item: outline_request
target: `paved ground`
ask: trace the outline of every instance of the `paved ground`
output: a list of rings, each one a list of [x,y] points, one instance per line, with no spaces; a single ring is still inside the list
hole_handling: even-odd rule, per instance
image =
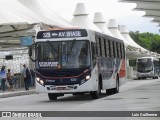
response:
[[[145,80],[129,80],[127,83],[120,87],[120,93],[108,96],[107,96],[104,91],[103,94],[100,98],[96,100],[91,100],[90,95],[78,96],[66,95],[62,97],[58,98],[58,100],[54,101],[49,101],[47,95],[48,94],[33,94],[36,93],[34,88],[31,88],[30,91],[26,91],[23,89],[19,89],[16,91],[12,91],[0,92],[0,105],[1,111],[35,111],[51,111],[51,114],[49,112],[45,112],[48,114],[53,115],[54,111],[65,111],[65,112],[59,113],[57,113],[63,116],[66,112],[67,111],[78,111],[78,115],[82,115],[83,116],[85,111],[87,112],[98,111],[115,111],[115,112],[111,113],[116,115],[121,113],[116,113],[117,110],[118,111],[122,112],[133,111],[133,114],[137,113],[138,114],[142,113],[138,111],[151,111],[155,112],[154,111],[158,112],[158,115],[160,115],[160,102],[160,79],[149,79]],[[136,117],[129,115],[132,117],[111,117],[113,118],[107,117],[95,117],[96,115],[98,113],[91,113],[94,117],[67,117],[69,118],[63,117],[54,117],[54,120],[71,120],[75,119],[82,120],[160,120],[160,118],[158,117]],[[38,120],[53,120],[53,118],[37,118],[35,119]],[[25,96],[19,96],[21,95],[27,95]],[[12,96],[18,96],[16,97],[10,97]],[[34,119],[36,118],[28,118],[30,119]],[[28,95],[28,94],[32,94],[33,95]],[[131,113],[127,113],[125,114],[129,114]],[[4,117],[3,120],[5,120]],[[14,119],[17,120],[17,118]],[[107,112],[105,113],[108,114]],[[75,114],[77,113],[72,113]]]
[[[3,92],[4,91],[0,90],[0,98],[12,97],[17,96],[26,95],[33,94],[37,93],[35,91],[35,87],[30,87],[30,89],[31,90],[27,91],[23,88],[20,88],[16,90],[12,91],[7,90]]]

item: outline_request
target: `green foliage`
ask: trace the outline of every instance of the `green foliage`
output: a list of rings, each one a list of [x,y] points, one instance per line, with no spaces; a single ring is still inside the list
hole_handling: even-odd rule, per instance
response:
[[[160,53],[160,36],[159,34],[155,34],[147,32],[141,33],[138,31],[132,32],[134,31],[130,31],[129,34],[134,41],[141,46],[146,49],[154,52]]]

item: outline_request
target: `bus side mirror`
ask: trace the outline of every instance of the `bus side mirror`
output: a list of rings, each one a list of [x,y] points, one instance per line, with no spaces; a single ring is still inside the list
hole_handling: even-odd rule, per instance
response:
[[[36,60],[32,58],[32,46],[29,47],[28,55],[29,53],[29,57],[32,61],[33,62],[37,61]]]
[[[29,47],[29,55],[31,58],[32,54],[32,49],[33,48]]]

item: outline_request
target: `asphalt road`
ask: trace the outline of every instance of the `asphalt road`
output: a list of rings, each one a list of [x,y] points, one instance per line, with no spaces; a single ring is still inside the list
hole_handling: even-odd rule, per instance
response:
[[[108,96],[102,90],[102,94],[100,98],[96,100],[92,100],[89,94],[75,96],[71,95],[66,95],[62,97],[59,97],[58,100],[54,101],[49,101],[47,94],[34,94],[30,95],[20,96],[5,98],[1,98],[0,101],[0,111],[160,111],[160,79],[149,79],[145,80],[129,80],[127,83],[120,87],[120,92],[117,94],[112,95]],[[74,119],[93,120],[100,120],[98,119],[109,120],[122,120],[141,120],[145,119],[150,120],[159,120],[160,118],[154,117],[133,117],[129,118],[127,117],[123,118],[115,117],[116,118],[104,117],[84,117],[80,118],[78,117],[64,118],[66,117],[59,118],[61,117],[54,118],[55,120],[64,119],[70,120]],[[38,119],[42,120],[45,119],[49,120],[53,120],[53,118],[31,118],[34,119]],[[19,119],[15,118],[13,118],[17,120]]]

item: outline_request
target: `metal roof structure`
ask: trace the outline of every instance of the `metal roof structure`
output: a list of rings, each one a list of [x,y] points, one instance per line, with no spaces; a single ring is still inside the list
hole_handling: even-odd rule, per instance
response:
[[[158,24],[159,27],[160,25],[160,0],[117,0],[120,2],[135,3],[137,4],[136,8],[134,8],[134,10],[141,11],[145,11],[145,15],[142,17],[150,17],[154,19],[150,22],[154,22]]]
[[[100,32],[101,32],[103,31],[99,29],[92,21],[89,17],[89,15],[84,3],[77,3],[74,13],[74,15],[72,16],[74,16],[72,20],[71,19],[71,24],[75,26],[77,26],[88,29],[94,30]]]
[[[79,26],[101,32],[105,32],[109,34],[110,31],[108,29],[105,22],[100,14],[96,14],[100,17],[95,18],[94,21],[95,24],[89,19],[87,10],[85,8],[83,3],[81,3],[77,4],[74,14],[74,17],[70,23],[58,15],[46,0],[0,0],[0,16],[1,14],[0,23],[0,51],[5,51],[6,49],[10,49],[12,50],[16,47],[20,47],[20,37],[27,36],[31,36],[34,38],[37,28],[35,30],[35,25],[39,25],[41,29],[47,29],[55,27],[66,27]],[[132,2],[137,1],[135,2],[142,3],[138,1],[148,1],[147,4],[150,0],[118,0],[121,1],[128,1]],[[127,45],[132,46],[132,48],[141,48],[130,44],[129,45],[129,41]],[[127,42],[121,35],[121,39],[123,39]],[[100,22],[99,18],[102,18]],[[121,34],[119,31],[117,33]],[[116,28],[117,28],[118,31],[118,25]],[[131,50],[134,51],[136,50]]]
[[[84,28],[90,29],[104,33],[118,38],[123,40],[127,44],[125,44],[127,48],[129,48],[126,52],[128,57],[137,56],[143,56],[141,51],[138,50],[143,48],[130,43],[128,43],[132,41],[128,38],[130,37],[124,38],[118,29],[118,25],[114,27],[115,24],[110,24],[114,26],[112,28],[112,26],[108,27],[105,22],[105,21],[100,13],[96,13],[95,16],[94,21],[90,21],[87,10],[85,8],[83,3],[81,3],[77,4],[74,14],[74,16],[71,22],[69,22],[64,19],[57,14],[52,6],[49,1],[53,1],[51,0],[0,0],[0,16],[1,14],[0,21],[0,58],[4,57],[6,55],[10,54],[10,53],[15,55],[16,57],[12,60],[6,61],[2,59],[0,59],[0,64],[7,64],[8,67],[15,71],[19,72],[20,70],[20,63],[24,63],[28,64],[28,56],[23,53],[27,53],[26,48],[20,46],[20,37],[28,36],[32,36],[33,40],[37,31],[42,29],[44,30],[56,27],[67,27],[80,26]],[[160,26],[160,17],[158,5],[160,5],[160,0],[120,0],[118,1],[129,2],[136,2],[137,4],[137,10],[145,10],[146,12],[146,16],[150,17],[154,17],[154,18],[153,22],[157,22]],[[16,56],[17,54],[21,56]],[[113,33],[110,31],[114,31]],[[24,56],[20,55],[24,54]]]
[[[44,0],[0,0],[0,66],[4,65],[6,66],[15,72],[20,72],[20,70],[23,64],[29,64],[28,50],[27,47],[22,47],[20,43],[20,38],[26,36],[32,36],[33,40],[37,31],[43,29],[43,30],[52,28],[57,27],[67,27],[72,26],[71,24],[56,13],[53,8],[48,1]],[[12,60],[5,60],[5,56],[10,54],[14,56]]]
[[[128,58],[132,58],[137,57],[149,55],[147,56],[153,56],[150,51],[146,50],[134,42],[131,38],[129,39],[128,39],[129,34],[127,34],[127,39],[121,34],[118,28],[118,24],[117,24],[115,19],[110,19],[108,24],[107,26],[106,21],[102,14],[102,13],[99,12],[95,13],[94,19],[92,22],[89,18],[89,14],[86,8],[84,3],[77,3],[74,14],[74,16],[71,22],[72,24],[73,25],[88,29],[90,29],[96,31],[101,32],[107,35],[109,35],[116,38],[123,40],[125,44],[126,50],[126,55]]]
[[[71,24],[61,17],[54,11],[52,7],[49,7],[47,1],[43,0],[39,1],[39,0],[0,0],[0,16],[1,14],[0,21],[0,50],[4,50],[10,48],[16,47],[20,47],[20,42],[19,38],[23,36],[27,36],[30,35],[34,37],[35,34],[34,25],[39,24],[40,24],[42,28],[51,28],[56,26],[61,27],[67,27],[71,26]],[[43,7],[46,6],[48,7]]]

